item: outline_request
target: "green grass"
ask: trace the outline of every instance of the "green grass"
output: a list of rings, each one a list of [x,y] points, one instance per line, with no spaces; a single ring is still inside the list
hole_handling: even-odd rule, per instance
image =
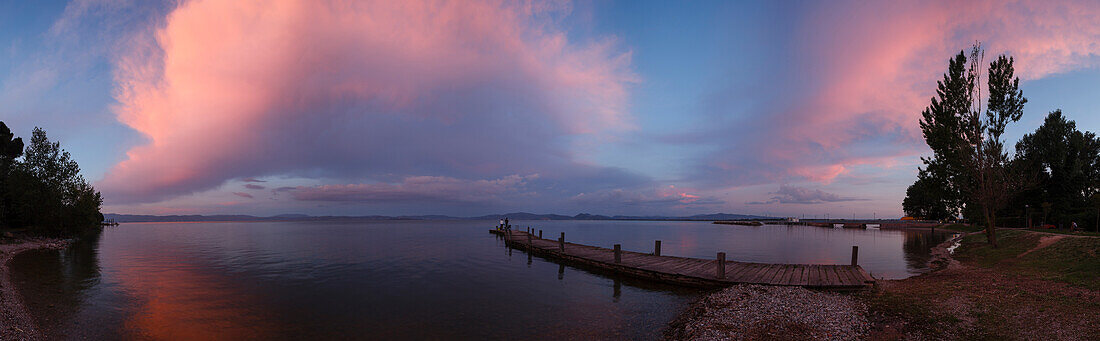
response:
[[[962,224],[950,224],[948,225],[942,225],[938,227],[938,228],[960,232],[975,232],[983,230],[985,228],[982,226]]]
[[[998,248],[994,249],[988,245],[984,234],[971,235],[963,238],[961,247],[956,251],[955,258],[961,261],[983,267],[1000,269],[1066,283],[1095,290],[1100,290],[1100,238],[1080,238],[1066,237],[1046,247],[1035,251],[1021,257],[1020,255],[1037,246],[1040,239],[1045,235],[1016,230],[998,230]]]
[[[1100,238],[1064,238],[1056,243],[1024,256],[1018,266],[1035,272],[1044,278],[1067,283],[1100,291]]]
[[[1100,236],[1100,233],[1096,232],[1071,232],[1067,230],[1059,229],[1028,229],[1028,231],[1040,232],[1049,233],[1071,235],[1096,236]]]
[[[992,248],[988,243],[988,239],[984,233],[966,236],[962,240],[962,244],[953,257],[964,262],[972,263],[984,267],[992,267],[1003,261],[1014,258],[1037,245],[1042,235],[1012,230],[997,230],[998,248]]]

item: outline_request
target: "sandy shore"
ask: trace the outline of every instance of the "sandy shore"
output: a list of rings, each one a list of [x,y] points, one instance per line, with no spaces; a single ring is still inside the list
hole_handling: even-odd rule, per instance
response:
[[[1014,263],[1057,260],[1064,256],[1087,257],[1068,245],[1056,246],[1076,236],[1034,234],[1027,237],[1035,242],[1006,246],[992,255],[1009,254],[995,266],[985,268],[975,261],[973,252],[960,261],[954,251],[963,236],[982,233],[961,234],[932,248],[931,272],[901,280],[879,280],[874,289],[850,293],[819,292],[800,288],[750,286],[736,286],[705,296],[694,303],[667,327],[664,336],[670,340],[732,340],[737,339],[832,340],[843,339],[896,340],[909,339],[926,340],[1015,339],[1100,340],[1100,291],[1051,280],[1037,274],[1012,268]],[[1041,258],[1034,258],[1037,254],[1056,247],[1062,248],[1049,253]],[[1083,251],[1095,257],[1096,248]]]
[[[703,297],[694,303],[668,326],[664,334],[665,340],[852,340],[864,338],[871,325],[865,317],[867,308],[862,302],[847,295],[831,292],[814,291],[799,287],[748,285],[737,285]]]
[[[0,340],[40,340],[42,337],[35,325],[15,287],[11,282],[8,262],[16,255],[25,251],[37,249],[61,249],[67,247],[69,243],[63,240],[43,238],[22,238],[13,243],[0,244],[0,319],[3,323],[0,327]]]

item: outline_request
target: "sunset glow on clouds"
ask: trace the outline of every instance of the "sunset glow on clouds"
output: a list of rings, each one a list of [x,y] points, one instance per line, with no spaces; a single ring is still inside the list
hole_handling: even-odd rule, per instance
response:
[[[0,118],[24,132],[37,123],[64,143],[70,138],[82,142],[70,148],[104,193],[109,211],[121,213],[204,213],[433,214],[474,215],[516,210],[573,214],[687,214],[721,212],[792,214],[831,210],[862,215],[900,215],[900,202],[925,149],[917,122],[951,56],[978,40],[987,48],[987,61],[1004,52],[1014,57],[1026,97],[1041,80],[1079,73],[1095,74],[1100,53],[1100,5],[1090,2],[839,2],[792,4],[723,2],[682,4],[638,1],[593,4],[562,1],[187,1],[160,3],[88,0],[70,3],[39,27],[66,42],[27,48],[27,37],[6,38],[19,72],[0,72]],[[103,97],[102,110],[118,120],[82,130],[66,125],[66,109],[56,109],[47,93],[81,86],[41,80],[42,95],[14,86],[34,74],[60,74],[68,53],[85,50],[80,38],[97,47],[86,72],[111,81],[109,89],[86,85],[87,97]],[[1068,113],[1084,130],[1100,130],[1100,101]],[[1068,99],[1031,97],[1024,118],[1039,117]],[[1077,84],[1076,102],[1100,88],[1096,81]],[[29,108],[42,116],[5,112],[4,107]],[[121,131],[98,140],[81,131]],[[47,54],[59,64],[39,62]]]
[[[1093,3],[1001,2],[987,1],[958,4],[943,2],[887,2],[848,6],[830,3],[803,10],[809,18],[799,24],[791,38],[799,44],[801,50],[779,52],[798,55],[784,76],[798,79],[801,84],[795,89],[778,87],[775,102],[767,104],[773,111],[753,115],[748,125],[755,129],[746,134],[734,134],[726,148],[721,149],[706,161],[719,172],[742,172],[726,180],[738,185],[803,180],[827,184],[844,175],[851,166],[862,164],[893,166],[898,158],[910,158],[926,150],[917,122],[934,93],[936,81],[942,78],[948,59],[977,40],[987,48],[987,63],[998,54],[1007,53],[1016,59],[1018,73],[1026,82],[1056,73],[1094,66],[1100,53],[1100,7]],[[748,144],[776,136],[783,136],[757,148],[745,149]],[[749,160],[748,168],[758,169],[760,176],[747,176],[746,163],[734,160]]]
[[[626,107],[626,85],[636,77],[629,72],[630,53],[615,51],[612,39],[581,45],[573,44],[548,21],[534,18],[569,9],[567,4],[549,6],[503,2],[349,2],[293,1],[260,2],[188,1],[167,16],[163,28],[156,30],[154,45],[139,44],[118,66],[118,119],[148,137],[150,143],[130,149],[127,159],[110,170],[101,185],[121,202],[152,201],[213,188],[232,178],[315,171],[324,175],[373,177],[384,174],[455,174],[472,178],[535,170],[567,161],[569,151],[556,146],[563,136],[604,133],[630,128]]]

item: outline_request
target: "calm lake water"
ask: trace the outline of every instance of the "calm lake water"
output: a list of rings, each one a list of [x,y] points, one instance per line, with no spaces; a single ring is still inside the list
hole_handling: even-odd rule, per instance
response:
[[[381,221],[377,222],[132,223],[106,229],[98,239],[80,243],[64,251],[32,251],[12,259],[12,278],[23,294],[32,314],[52,339],[366,339],[521,339],[606,338],[651,339],[702,291],[688,290],[573,268],[505,248],[502,241],[486,232],[496,221]],[[662,254],[709,258],[724,250],[730,260],[761,262],[847,264],[853,244],[860,246],[860,264],[876,277],[903,278],[925,271],[930,249],[948,236],[915,231],[834,229],[799,226],[732,226],[695,222],[540,221],[515,223],[543,230],[548,239],[566,231],[568,241],[609,247],[618,242],[627,250],[651,251],[655,240],[662,240]]]

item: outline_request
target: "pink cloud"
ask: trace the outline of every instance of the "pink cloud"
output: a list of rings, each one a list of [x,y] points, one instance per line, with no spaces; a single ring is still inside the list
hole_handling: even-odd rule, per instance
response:
[[[555,19],[571,10],[567,3],[526,3],[502,1],[193,1],[182,2],[145,40],[136,39],[131,50],[117,58],[117,119],[148,137],[148,143],[128,150],[126,160],[113,167],[98,185],[112,202],[150,202],[216,187],[229,179],[287,174],[318,176],[412,174],[444,174],[472,178],[568,167],[571,151],[554,142],[575,135],[608,133],[632,128],[626,109],[628,84],[637,80],[630,70],[631,53],[617,51],[614,38],[585,43],[570,42]]]
[[[1096,65],[1100,50],[1100,6],[1086,1],[1052,3],[1039,1],[973,1],[969,2],[831,2],[806,9],[807,20],[800,22],[793,36],[799,50],[787,71],[799,87],[778,89],[777,101],[769,104],[773,112],[736,124],[746,133],[730,142],[732,147],[707,160],[707,166],[734,184],[753,184],[808,180],[828,184],[859,164],[886,165],[895,164],[899,158],[910,158],[926,150],[918,124],[920,113],[934,94],[936,82],[946,70],[947,60],[977,40],[987,49],[986,63],[1003,52],[1016,58],[1016,71],[1025,81]]]

